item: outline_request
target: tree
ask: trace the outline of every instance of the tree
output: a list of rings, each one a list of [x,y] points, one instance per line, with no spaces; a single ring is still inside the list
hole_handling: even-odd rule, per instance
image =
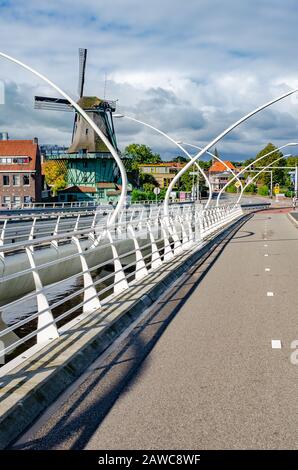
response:
[[[268,196],[269,194],[269,189],[267,185],[262,185],[264,186],[260,186],[258,189],[258,194],[264,196]]]
[[[266,147],[257,154],[255,158],[256,159],[271,152],[274,152],[268,156],[263,158],[258,162],[254,165],[254,169],[257,169],[261,167],[264,167],[272,163],[277,159],[283,156],[283,153],[277,149],[278,148],[271,143],[268,143]],[[273,169],[273,182],[281,185],[285,184],[285,172],[282,168],[280,169]],[[265,172],[260,175],[259,181],[264,185],[269,186],[270,184],[270,174]],[[285,166],[286,162],[286,159],[282,159],[273,165],[276,166]]]
[[[153,153],[151,148],[143,144],[132,143],[126,147],[124,152],[124,156],[127,160],[127,168],[129,171],[129,165],[131,170],[138,170],[140,164],[147,163],[152,163],[154,164],[162,162],[160,155],[156,153]]]
[[[50,186],[54,196],[58,191],[64,189],[67,185],[67,167],[65,162],[52,160],[44,163],[43,168],[45,176],[45,180],[48,186]]]
[[[184,163],[188,161],[189,160],[185,157],[181,156],[178,156],[176,157],[171,161],[179,163]]]
[[[195,170],[192,168],[186,171],[181,177],[179,181],[179,189],[183,191],[190,192],[192,189],[193,185],[196,185],[197,181],[197,175],[191,175],[191,173],[195,171],[196,173],[198,170],[196,166],[195,168],[194,166]]]

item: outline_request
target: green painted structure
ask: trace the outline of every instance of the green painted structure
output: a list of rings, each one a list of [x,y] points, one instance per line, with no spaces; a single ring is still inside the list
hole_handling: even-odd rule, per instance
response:
[[[58,201],[65,202],[91,200],[100,204],[114,203],[118,200],[121,190],[121,181],[118,166],[106,146],[89,125],[80,115],[76,115],[72,143],[67,152],[62,155],[53,155],[47,158],[54,159],[56,158],[67,162],[67,188],[58,192]],[[110,101],[102,100],[96,97],[83,97],[77,102],[88,114],[95,123],[101,129],[118,152],[116,138],[113,123],[112,113],[115,111],[115,103]]]

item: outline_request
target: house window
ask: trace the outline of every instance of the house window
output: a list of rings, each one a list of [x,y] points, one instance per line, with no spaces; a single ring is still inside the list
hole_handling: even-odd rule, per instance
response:
[[[89,131],[89,129],[87,127],[86,129],[85,133],[86,131],[86,137],[88,135]]]
[[[24,203],[30,203],[32,199],[31,196],[24,196]]]
[[[3,196],[3,204],[6,205],[10,205],[11,200],[10,196]]]
[[[87,166],[88,161],[87,163],[87,161],[83,161],[83,167],[86,168]]]
[[[24,174],[26,175],[23,175],[23,184],[24,186],[29,185],[30,185],[29,175],[28,174]]]
[[[3,186],[9,186],[9,175],[3,175]]]
[[[98,197],[102,199],[103,197],[104,199],[104,190],[103,189],[99,189],[98,192]]]
[[[14,195],[13,200],[14,205],[19,206],[21,205],[21,197],[19,196],[15,196]]]
[[[13,175],[13,186],[20,186],[20,175]]]

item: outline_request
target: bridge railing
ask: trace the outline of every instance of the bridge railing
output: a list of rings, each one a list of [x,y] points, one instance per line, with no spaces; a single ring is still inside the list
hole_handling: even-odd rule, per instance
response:
[[[107,228],[95,226],[88,230],[76,230],[46,238],[31,240],[2,247],[4,257],[2,261],[4,267],[0,284],[0,293],[2,318],[0,325],[0,340],[5,346],[2,352],[7,362],[36,345],[41,348],[50,341],[56,340],[64,329],[74,321],[80,321],[84,316],[92,314],[100,315],[104,305],[122,292],[128,289],[151,272],[160,269],[184,251],[196,248],[209,236],[242,214],[241,207],[229,206],[204,210],[198,209],[193,205],[182,211],[173,212],[166,218],[158,213],[148,217],[137,217],[120,221],[115,226]],[[18,253],[16,258],[10,255]],[[12,263],[17,258],[17,264]]]
[[[105,226],[106,222],[112,211],[112,208],[102,208],[100,205],[96,210],[88,211],[84,209],[75,213],[60,213],[49,216],[45,214],[34,216],[24,215],[17,217],[6,218],[0,221],[0,253],[3,245],[11,243],[17,243],[29,239],[42,238],[52,236],[69,231],[92,228],[96,226],[101,228]],[[146,218],[161,213],[161,206],[132,205],[121,212],[120,221],[125,220],[132,220],[137,217]],[[170,212],[183,212],[185,206],[172,204],[170,207]]]

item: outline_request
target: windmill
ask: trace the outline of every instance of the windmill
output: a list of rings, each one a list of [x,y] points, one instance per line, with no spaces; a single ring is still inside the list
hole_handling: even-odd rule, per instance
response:
[[[117,145],[114,128],[112,114],[116,109],[115,101],[103,100],[95,96],[84,96],[85,75],[87,58],[87,49],[79,48],[79,73],[78,92],[79,96],[78,103],[90,116],[97,126],[102,130],[113,146],[117,149]],[[73,128],[71,145],[66,153],[109,153],[106,146],[89,125],[77,112],[75,112]],[[58,98],[39,96],[35,96],[35,109],[74,112],[73,108],[69,101],[62,98]]]

